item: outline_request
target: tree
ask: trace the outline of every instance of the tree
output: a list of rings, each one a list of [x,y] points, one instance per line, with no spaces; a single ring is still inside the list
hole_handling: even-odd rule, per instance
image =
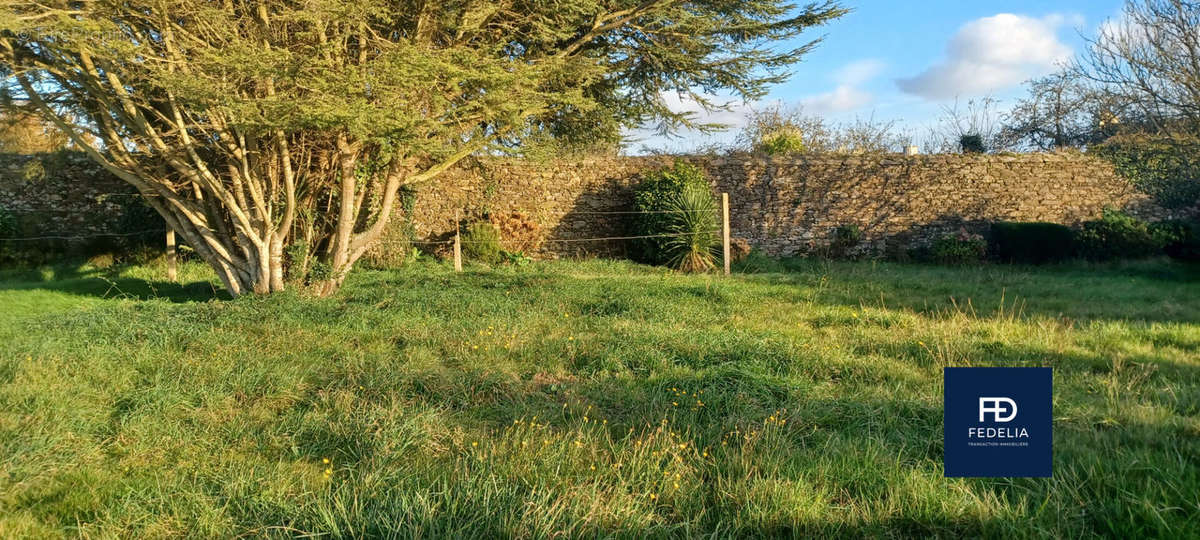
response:
[[[1127,0],[1120,19],[1104,24],[1096,37],[1089,40],[1087,50],[1074,67],[1077,72],[1091,81],[1113,107],[1134,116],[1158,133],[1193,136],[1200,135],[1200,3],[1181,0]]]
[[[1017,102],[1005,118],[1001,137],[1021,146],[1043,151],[1067,148],[1084,148],[1102,141],[1116,131],[1119,126],[1119,116],[1107,102],[1102,93],[1080,78],[1075,71],[1065,70],[1027,83],[1029,95]]]
[[[964,106],[957,100],[951,105],[942,105],[942,113],[935,125],[931,126],[924,143],[926,153],[978,153],[1009,150],[1013,142],[1005,138],[1001,123],[1001,115],[998,110],[999,100],[989,97],[968,100]]]
[[[440,173],[468,156],[557,145],[611,144],[626,128],[655,120],[673,128],[692,126],[693,116],[668,109],[663,93],[678,92],[709,106],[703,95],[720,91],[756,100],[817,42],[782,51],[772,46],[847,12],[834,2],[813,3],[797,10],[782,0],[582,0],[568,3],[537,0],[138,0],[103,2],[9,0],[0,10],[0,70],[8,83],[9,100],[27,100],[105,168],[132,184],[197,253],[214,268],[232,295],[283,290],[286,262],[292,275],[304,273],[320,295],[336,291],[353,265],[383,233],[400,189],[434,182]],[[89,144],[89,133],[103,143]]]
[[[769,155],[783,155],[802,152],[825,153],[878,153],[901,152],[909,140],[905,135],[896,132],[895,121],[878,121],[872,116],[844,123],[831,123],[818,116],[806,114],[801,107],[786,109],[776,103],[759,110],[753,110],[747,115],[745,125],[737,137],[734,148],[738,150]]]

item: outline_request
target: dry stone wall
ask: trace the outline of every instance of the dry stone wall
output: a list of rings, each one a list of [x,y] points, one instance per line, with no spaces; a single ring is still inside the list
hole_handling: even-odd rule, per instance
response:
[[[82,240],[92,235],[116,233],[124,210],[136,201],[136,191],[129,185],[105,171],[81,153],[69,152],[57,152],[49,154],[0,154],[0,204],[15,217],[18,237],[34,237],[51,236]],[[64,242],[48,242],[58,246]]]
[[[454,168],[432,182],[416,187],[408,197],[410,211],[398,212],[385,242],[394,246],[410,239],[431,243],[451,237],[456,209],[462,211],[465,221],[496,212],[524,211],[539,223],[546,239],[539,256],[620,255],[627,242],[578,240],[626,235],[631,192],[641,173],[685,160],[705,169],[715,192],[730,193],[732,234],[773,255],[803,254],[827,244],[838,226],[855,224],[865,232],[863,250],[880,254],[892,248],[914,246],[961,227],[981,232],[994,220],[1048,221],[1070,225],[1100,216],[1106,207],[1121,208],[1148,219],[1171,217],[1116,174],[1107,162],[1079,153],[1050,154],[901,156],[897,155],[809,155],[771,159],[750,156],[606,157],[540,162],[511,159],[488,159]],[[120,217],[121,199],[103,195],[133,191],[78,155],[59,156],[43,177],[29,176],[29,156],[0,156],[0,203],[21,216],[23,233],[78,234],[112,231]],[[443,244],[422,244],[429,248],[444,249]]]
[[[974,156],[822,155],[769,159],[746,156],[710,157],[619,157],[540,163],[498,159],[450,172],[435,185],[418,191],[407,228],[422,240],[446,238],[453,229],[454,209],[464,209],[469,217],[495,212],[523,211],[531,214],[548,234],[543,255],[611,254],[621,252],[624,242],[578,242],[566,240],[625,235],[626,216],[616,213],[628,209],[639,173],[670,165],[677,158],[704,168],[715,192],[730,193],[732,233],[771,255],[803,254],[828,244],[837,226],[856,225],[864,231],[863,251],[880,254],[889,249],[917,246],[961,227],[980,233],[994,220],[1045,221],[1071,225],[1100,216],[1106,207],[1120,208],[1150,220],[1171,217],[1120,177],[1106,161],[1076,153]]]

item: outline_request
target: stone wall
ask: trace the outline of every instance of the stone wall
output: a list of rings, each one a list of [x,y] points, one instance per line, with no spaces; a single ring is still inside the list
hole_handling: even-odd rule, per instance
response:
[[[1057,154],[900,156],[896,155],[823,155],[776,159],[749,157],[681,157],[705,169],[715,192],[730,193],[732,234],[773,255],[801,254],[827,244],[837,226],[855,224],[865,232],[863,250],[880,253],[892,246],[909,247],[926,243],[934,236],[963,228],[984,233],[988,222],[997,220],[1046,221],[1071,225],[1100,216],[1105,207],[1121,208],[1147,219],[1170,217],[1115,173],[1106,161],[1076,153]],[[612,157],[561,162],[533,163],[514,160],[490,160],[474,167],[452,170],[434,186],[418,190],[410,226],[422,240],[444,239],[452,232],[454,209],[465,209],[467,215],[518,210],[530,213],[548,234],[544,255],[620,253],[624,242],[555,242],[561,240],[625,235],[625,215],[603,213],[627,210],[639,172],[670,165],[671,157]]]
[[[641,172],[670,165],[674,159],[684,159],[705,169],[715,191],[730,193],[732,234],[773,255],[804,253],[828,243],[836,226],[856,224],[865,232],[864,249],[879,253],[893,246],[920,245],[936,235],[963,227],[982,232],[991,220],[1048,221],[1069,224],[1098,217],[1106,207],[1121,208],[1151,220],[1170,216],[1118,176],[1107,162],[1077,153],[971,156],[823,155],[770,159],[745,156],[711,157],[608,157],[551,162],[491,159],[457,167],[430,183],[414,188],[411,213],[397,215],[390,229],[387,245],[401,244],[408,235],[425,242],[446,240],[454,227],[455,210],[462,210],[466,221],[490,212],[524,211],[540,224],[547,240],[539,256],[621,254],[626,241],[573,241],[581,239],[627,235],[626,223],[632,188]],[[29,157],[0,156],[0,202],[22,217],[23,233],[78,234],[113,231],[122,211],[121,197],[105,195],[133,191],[77,155],[67,154],[47,168],[43,178],[28,178]],[[424,244],[426,248],[444,249],[444,245]]]
[[[57,152],[48,154],[0,154],[0,204],[16,217],[18,237],[67,237],[48,239],[62,241],[39,244],[60,246],[75,241],[84,241],[96,234],[110,234],[118,232],[122,217],[131,204],[137,204],[136,191],[130,186],[102,169],[80,152]]]

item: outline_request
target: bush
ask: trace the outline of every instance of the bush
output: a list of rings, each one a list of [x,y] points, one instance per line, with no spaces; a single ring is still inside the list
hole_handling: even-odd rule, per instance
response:
[[[1100,220],[1084,222],[1076,238],[1080,256],[1090,260],[1099,261],[1144,258],[1162,253],[1166,239],[1160,234],[1155,234],[1145,222],[1122,212],[1107,209]]]
[[[500,234],[502,249],[515,254],[534,253],[540,248],[543,238],[541,226],[524,212],[515,211],[507,214],[498,214],[494,213],[489,216],[489,220],[496,228]]]
[[[959,141],[961,152],[965,154],[980,154],[985,153],[987,149],[983,137],[978,134],[967,134],[961,136]]]
[[[468,225],[461,236],[463,254],[467,259],[493,265],[502,263],[505,259],[499,232],[494,225],[486,221],[477,221]]]
[[[754,151],[770,156],[777,156],[803,152],[807,149],[801,132],[794,129],[780,129],[771,133],[765,134],[755,147]]]
[[[1059,224],[1042,222],[997,222],[992,224],[988,249],[992,258],[998,261],[1007,263],[1042,264],[1070,259],[1076,253],[1074,232],[1071,228]]]
[[[0,240],[6,239],[16,236],[17,228],[17,222],[13,213],[4,206],[0,205]]]
[[[656,236],[670,234],[675,226],[677,215],[673,214],[671,209],[678,205],[678,199],[688,185],[702,186],[707,191],[708,185],[703,172],[695,166],[682,162],[676,162],[674,166],[646,174],[638,185],[634,188],[633,199],[633,211],[642,213],[633,214],[630,223],[630,236]],[[661,265],[669,263],[668,237],[634,239],[630,245],[630,257],[636,261],[648,264]]]
[[[837,258],[841,258],[849,256],[853,250],[861,244],[864,236],[862,229],[858,225],[852,224],[846,224],[836,227],[834,230],[833,238],[829,246],[828,253],[830,257]]]
[[[946,234],[937,238],[930,247],[930,257],[936,262],[941,264],[960,265],[976,263],[982,260],[986,252],[986,243],[982,235],[971,233],[962,228],[956,233]]]
[[[707,185],[692,183],[686,185],[669,207],[671,220],[667,233],[673,235],[665,239],[666,255],[670,266],[686,272],[697,272],[711,270],[715,265],[715,248],[721,243],[716,216],[716,204]]]
[[[1200,261],[1200,222],[1176,220],[1151,223],[1150,228],[1152,234],[1156,236],[1164,246],[1163,251],[1172,258],[1185,261]]]

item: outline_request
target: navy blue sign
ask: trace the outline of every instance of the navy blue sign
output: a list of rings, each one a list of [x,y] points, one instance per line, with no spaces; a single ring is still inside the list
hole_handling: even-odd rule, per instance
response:
[[[1049,367],[998,368],[944,368],[944,467],[946,477],[1050,477],[1052,472],[1052,373]]]

